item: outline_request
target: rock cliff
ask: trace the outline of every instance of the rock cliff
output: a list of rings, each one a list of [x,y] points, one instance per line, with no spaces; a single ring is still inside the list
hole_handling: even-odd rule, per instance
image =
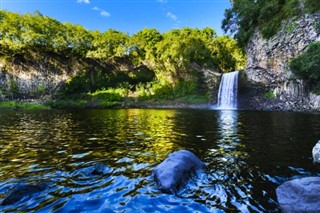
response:
[[[297,78],[291,71],[289,67],[290,60],[303,52],[310,43],[316,41],[320,41],[320,11],[313,14],[307,14],[296,20],[293,19],[283,22],[281,30],[273,37],[267,40],[262,37],[257,29],[246,47],[247,59],[247,63],[245,73],[250,84],[249,88],[245,89],[242,95],[242,99],[240,105],[243,108],[273,110],[320,110],[320,96],[314,94],[310,92],[307,84],[302,80]]]
[[[118,72],[122,72],[126,73],[135,71],[132,64],[124,60],[116,59],[111,62],[86,58],[67,57],[62,55],[34,52],[29,52],[28,54],[21,56],[22,55],[17,55],[9,59],[4,56],[0,56],[0,101],[8,98],[17,100],[44,99],[49,99],[53,98],[65,83],[73,77],[85,72],[91,72],[102,71],[107,73]]]
[[[3,57],[0,62],[0,100],[11,96],[15,99],[28,99],[41,96],[47,94],[53,94],[58,90],[62,83],[76,73],[80,72],[82,66],[78,63],[71,62],[71,60],[66,58],[56,57],[49,56],[45,54],[39,55],[31,55],[26,59],[19,56],[13,58],[10,61]]]

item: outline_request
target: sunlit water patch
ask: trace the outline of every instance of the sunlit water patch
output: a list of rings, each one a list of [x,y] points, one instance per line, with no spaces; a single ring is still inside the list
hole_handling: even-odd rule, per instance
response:
[[[247,212],[255,212],[278,211],[275,188],[285,181],[299,177],[319,175],[320,168],[312,163],[311,154],[312,147],[320,137],[320,114],[302,113],[249,112],[230,110],[217,111],[205,110],[153,110],[127,109],[129,110],[35,111],[18,111],[4,110],[0,111],[0,199],[2,203],[0,211],[15,212],[19,211],[56,212],[189,212],[230,212],[234,211]],[[207,165],[204,170],[198,172],[177,195],[163,194],[158,188],[151,175],[152,169],[171,153],[181,149],[186,149],[195,153]],[[21,191],[20,197],[7,197],[15,190]]]

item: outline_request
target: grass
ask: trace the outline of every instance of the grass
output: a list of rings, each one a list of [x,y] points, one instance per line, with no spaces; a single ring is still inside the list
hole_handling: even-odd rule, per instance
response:
[[[176,100],[179,102],[180,102],[188,104],[201,104],[208,103],[209,101],[209,100],[208,96],[191,95],[186,96],[182,97],[181,97]]]
[[[170,105],[179,107],[180,104],[189,105],[203,104],[208,103],[209,99],[208,96],[204,95],[188,94],[190,95],[182,94],[178,97],[170,96],[162,96],[158,94],[153,96],[153,95],[134,98],[132,97],[124,97],[116,92],[109,90],[103,90],[92,94],[88,94],[84,96],[75,97],[67,99],[62,99],[52,100],[48,101],[43,104],[29,103],[25,102],[11,101],[4,101],[0,102],[0,109],[87,109],[96,108],[100,109],[128,107],[137,107],[141,108],[146,107],[154,107],[166,105]]]
[[[33,103],[20,102],[16,101],[1,101],[0,104],[0,109],[50,109],[50,107],[45,105]]]
[[[97,108],[112,108],[117,106],[121,106],[121,102],[104,100],[91,100],[93,101],[80,99],[78,100],[52,100],[45,103],[45,105],[51,107],[49,108],[62,109],[71,109],[75,108],[78,109]]]

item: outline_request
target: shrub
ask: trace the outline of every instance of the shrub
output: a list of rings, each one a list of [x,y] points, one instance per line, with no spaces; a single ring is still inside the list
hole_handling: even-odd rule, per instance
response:
[[[265,93],[265,97],[269,99],[275,99],[276,97],[274,93],[270,91],[270,92]]]
[[[48,101],[44,104],[52,108],[64,109],[67,108],[85,108],[87,103],[87,101],[85,100],[54,100],[50,101]]]
[[[320,42],[312,42],[308,47],[302,54],[295,58],[291,60],[290,64],[290,68],[293,72],[295,74],[299,77],[305,80],[309,83],[311,87],[314,92],[319,93],[320,91]]]
[[[124,93],[123,89],[119,89],[109,88],[109,89],[105,90],[107,89],[97,90],[97,91],[93,93],[89,93],[89,96],[93,97],[94,100],[105,101],[109,102],[120,101],[122,97],[122,96],[120,95]]]
[[[0,104],[0,109],[49,109],[49,107],[44,105],[33,103],[28,103],[13,101],[1,101]]]

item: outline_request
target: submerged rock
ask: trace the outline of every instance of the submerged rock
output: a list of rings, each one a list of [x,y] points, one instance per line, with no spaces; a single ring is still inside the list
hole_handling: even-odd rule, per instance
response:
[[[313,162],[316,163],[320,163],[320,139],[315,146],[314,146],[312,150]]]
[[[110,168],[103,165],[97,164],[98,165],[93,165],[88,167],[82,168],[77,170],[72,173],[72,176],[78,176],[82,178],[89,178],[93,176],[100,176],[106,174],[108,174],[110,172]]]
[[[286,213],[286,212],[290,213],[301,212],[320,212],[320,201],[319,197],[320,193],[320,177],[308,177],[306,178],[301,178],[290,181],[284,183],[276,189],[277,198],[282,212]]]
[[[167,193],[175,193],[180,190],[194,173],[199,169],[204,167],[204,163],[195,156],[192,152],[185,150],[180,150],[169,155],[164,161],[154,168],[153,173],[154,178],[161,190]]]
[[[23,184],[19,184],[15,186],[13,190],[9,192],[9,193],[6,197],[2,202],[1,205],[10,205],[22,200],[30,199],[33,195],[33,194],[41,192],[45,190],[48,186],[49,185],[45,183],[41,183],[36,185]]]

